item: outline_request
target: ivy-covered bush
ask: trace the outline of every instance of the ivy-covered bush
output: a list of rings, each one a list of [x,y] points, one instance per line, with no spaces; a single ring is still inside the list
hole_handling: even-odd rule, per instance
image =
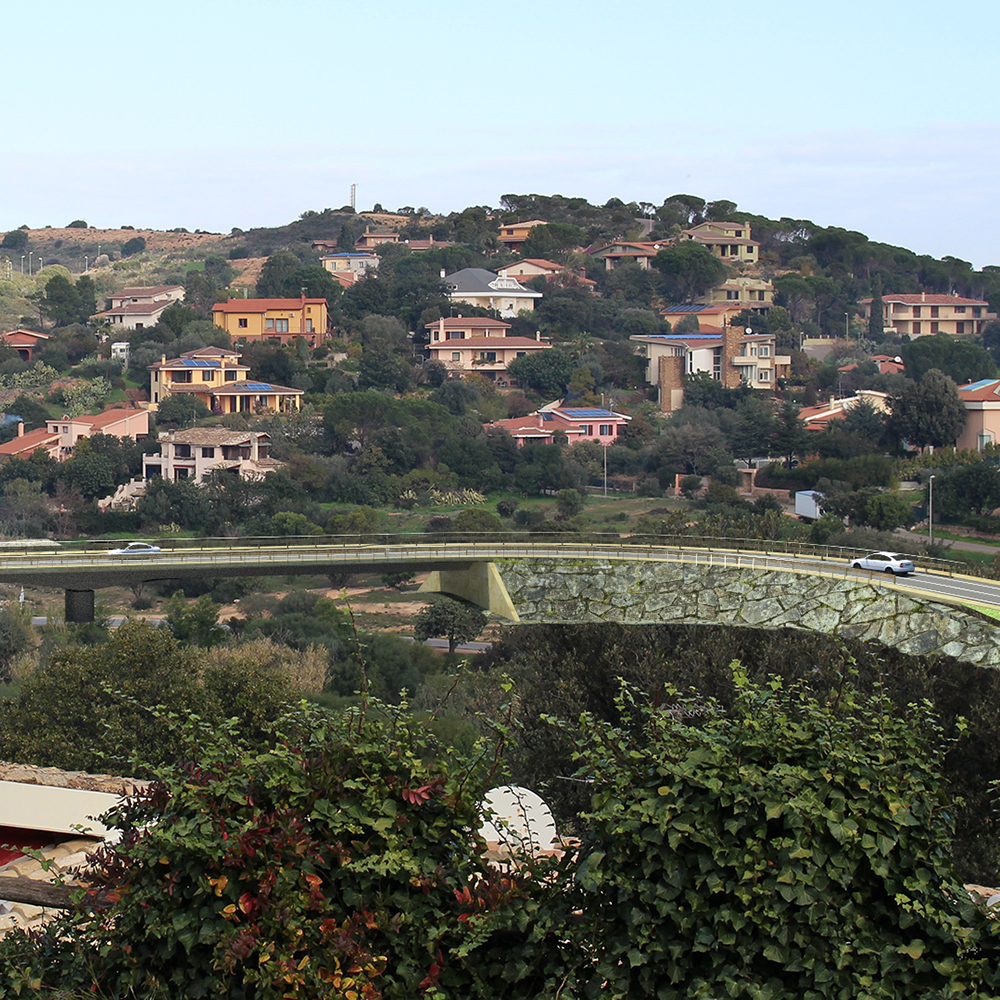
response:
[[[707,699],[677,699],[667,707],[630,704],[628,690],[622,697],[623,724],[619,727],[584,719],[578,754],[595,785],[589,836],[578,871],[605,996],[766,1000],[857,1000],[914,997],[1000,996],[1000,939],[950,873],[949,852],[954,817],[938,771],[944,747],[928,747],[925,735],[934,724],[925,707],[913,706],[909,719],[892,716],[884,702],[846,693],[823,706],[802,687],[752,683],[736,665],[737,700],[729,713]]]

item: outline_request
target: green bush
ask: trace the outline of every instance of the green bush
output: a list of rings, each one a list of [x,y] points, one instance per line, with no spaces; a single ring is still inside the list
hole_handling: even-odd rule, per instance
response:
[[[824,707],[802,687],[784,688],[778,678],[759,686],[736,669],[737,697],[731,713],[702,698],[677,698],[654,707],[630,705],[627,689],[620,699],[622,727],[584,719],[577,743],[582,776],[594,781],[592,828],[577,872],[596,955],[597,979],[606,982],[608,996],[768,998],[772,1000],[977,996],[998,995],[1000,942],[946,864],[954,816],[939,773],[944,748],[929,746],[923,734],[935,726],[925,706],[912,706],[908,718],[893,718],[886,701],[843,693]]]

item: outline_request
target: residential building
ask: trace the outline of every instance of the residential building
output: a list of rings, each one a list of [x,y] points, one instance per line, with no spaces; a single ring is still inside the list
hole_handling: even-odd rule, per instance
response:
[[[663,249],[671,245],[673,241],[667,240],[652,242],[618,240],[612,242],[590,247],[586,252],[596,258],[603,260],[607,271],[613,270],[616,265],[622,262],[631,261],[637,263],[640,269],[648,270],[652,259]]]
[[[728,262],[754,264],[759,262],[759,243],[751,239],[751,229],[749,223],[705,222],[681,232],[681,239],[692,240],[708,248],[712,253]]]
[[[863,401],[869,403],[875,411],[881,414],[888,414],[891,408],[886,393],[872,390],[859,390],[852,396],[839,398],[832,396],[827,402],[801,408],[798,415],[808,432],[825,431],[832,421],[843,419],[849,411]]]
[[[734,320],[744,311],[745,306],[733,301],[721,301],[708,304],[687,304],[670,306],[661,311],[661,315],[670,322],[672,328],[685,318],[692,315],[696,317],[703,332],[714,332],[733,324]]]
[[[45,427],[25,433],[23,421],[18,424],[18,436],[12,440],[0,445],[0,460],[16,457],[28,458],[37,450],[45,451],[51,458],[61,462],[71,457],[80,438],[88,438],[100,434],[139,441],[147,438],[149,431],[149,412],[142,409],[113,408],[96,415],[88,415],[47,420]]]
[[[555,262],[543,259],[531,259],[525,258],[514,263],[498,269],[498,275],[503,278],[509,277],[519,281],[536,277],[544,277],[546,281],[565,286],[582,286],[592,290],[597,283],[582,275],[578,274]]]
[[[500,428],[507,431],[520,447],[530,442],[548,444],[554,443],[556,433],[563,432],[571,445],[581,441],[589,441],[605,446],[614,444],[622,430],[632,418],[609,409],[592,407],[566,407],[560,403],[541,408],[533,413],[522,417],[495,421],[486,425],[487,431],[491,428]]]
[[[534,301],[543,297],[541,293],[524,287],[514,278],[501,276],[480,268],[467,268],[450,274],[440,273],[450,301],[461,302],[497,312],[502,318],[514,318],[521,312],[534,310]]]
[[[181,393],[194,395],[214,413],[285,413],[300,409],[303,390],[248,379],[249,367],[239,364],[240,353],[211,347],[184,353],[180,357],[168,360],[163,355],[160,362],[150,365],[150,400],[156,408],[172,395]]]
[[[327,302],[325,298],[303,298],[277,298],[231,299],[213,306],[212,312],[214,324],[229,333],[234,343],[244,343],[271,341],[284,345],[293,343],[299,337],[303,337],[310,347],[316,347],[326,338],[328,323]]]
[[[111,296],[111,308],[96,314],[94,318],[102,319],[113,327],[120,327],[124,329],[139,329],[155,325],[164,311],[172,304],[183,301],[184,295],[183,285],[161,285],[157,286],[127,288]]]
[[[774,290],[772,282],[766,279],[746,276],[735,276],[714,287],[703,295],[695,298],[694,303],[709,305],[718,304],[737,305],[742,309],[748,309],[765,316],[774,304]]]
[[[399,232],[372,232],[370,227],[366,225],[365,233],[356,240],[355,245],[355,249],[360,251],[369,250],[375,247],[385,244],[396,244],[401,242],[401,238]]]
[[[961,297],[921,292],[910,294],[886,294],[882,296],[883,306],[883,330],[898,335],[905,335],[912,339],[926,335],[943,334],[954,336],[978,336],[987,324],[997,318],[997,314],[990,311],[987,301]],[[862,320],[867,324],[871,314],[872,298],[860,300]]]
[[[350,274],[356,277],[377,272],[381,259],[378,255],[366,252],[347,253],[341,252],[321,256],[320,261],[323,267],[328,271],[335,274]]]
[[[536,226],[548,224],[543,220],[528,220],[530,221],[510,223],[501,227],[498,233],[498,241],[503,244],[509,249],[515,251],[529,238],[531,230]]]
[[[21,359],[29,362],[33,360],[36,353],[45,346],[45,341],[49,340],[49,335],[21,328],[5,332],[2,335],[5,344],[18,352]]]
[[[270,436],[264,432],[234,431],[223,428],[195,428],[159,434],[160,454],[143,456],[143,477],[147,480],[158,475],[169,480],[190,479],[200,485],[209,473],[220,470],[232,471],[244,478],[261,478],[267,473],[283,467],[285,463],[270,458]]]
[[[958,392],[966,412],[966,425],[956,443],[956,448],[982,450],[988,446],[1000,443],[1000,379],[986,379],[958,386]]]
[[[473,372],[479,372],[502,386],[517,384],[506,375],[508,365],[516,359],[538,351],[552,349],[552,344],[542,339],[507,335],[510,326],[499,321],[459,317],[439,320],[428,325],[431,341],[426,349],[429,360],[442,362],[452,376],[456,377]]]
[[[634,335],[629,339],[638,344],[638,352],[647,358],[646,382],[658,387],[662,412],[672,412],[683,406],[684,376],[707,372],[728,388],[735,388],[744,383],[755,389],[774,389],[777,379],[787,375],[791,362],[790,356],[776,355],[774,336],[769,334],[744,335],[743,329],[736,326],[727,326],[693,335]]]

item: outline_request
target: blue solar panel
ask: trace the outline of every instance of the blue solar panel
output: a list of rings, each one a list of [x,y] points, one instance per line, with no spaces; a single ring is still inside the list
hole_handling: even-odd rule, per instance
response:
[[[996,379],[984,379],[976,382],[967,384],[960,386],[960,390],[966,390],[971,391],[983,388],[997,381]]]
[[[272,391],[273,387],[271,385],[263,383],[253,383],[249,382],[245,384],[247,389],[257,391]]]
[[[602,408],[575,408],[571,409],[561,409],[563,413],[575,419],[595,418],[612,416],[611,412]]]
[[[711,307],[703,304],[692,304],[690,305],[685,305],[669,306],[662,311],[668,313],[697,313]]]
[[[218,367],[218,362],[212,361],[192,359],[180,359],[183,365],[189,367]]]

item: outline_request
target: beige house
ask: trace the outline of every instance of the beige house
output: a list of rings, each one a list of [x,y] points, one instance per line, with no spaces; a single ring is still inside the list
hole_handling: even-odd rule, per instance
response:
[[[551,348],[552,344],[537,338],[509,336],[510,324],[484,317],[459,317],[440,319],[427,325],[430,341],[426,351],[429,360],[442,362],[454,377],[478,371],[502,386],[511,384],[505,370],[512,360],[537,351]]]
[[[589,248],[586,252],[598,259],[603,260],[606,270],[613,270],[617,264],[630,261],[637,263],[640,269],[648,270],[652,259],[663,249],[673,244],[671,240],[652,242],[619,240]]]
[[[223,428],[195,428],[159,434],[160,454],[143,456],[143,479],[159,476],[169,480],[190,479],[200,485],[210,472],[221,470],[232,471],[244,478],[257,478],[283,467],[285,463],[269,458],[270,438],[265,432],[233,431]]]
[[[774,304],[774,290],[772,282],[766,279],[741,276],[736,276],[709,290],[706,294],[695,298],[695,303],[709,305],[723,303],[729,305],[736,304],[742,309],[748,309],[765,315]]]
[[[981,334],[986,324],[996,319],[998,315],[989,311],[989,305],[986,301],[947,295],[927,293],[908,294],[886,294],[882,296],[883,306],[883,329],[888,332],[913,338],[927,335],[944,334],[955,336],[973,336]],[[866,298],[860,302],[862,318],[867,324],[871,314],[872,298]]]
[[[548,224],[543,220],[531,220],[523,222],[511,223],[501,227],[498,233],[498,240],[510,249],[515,250],[529,238],[531,230],[536,226]]]
[[[646,358],[646,381],[658,388],[662,412],[673,412],[683,405],[685,376],[708,373],[728,388],[735,388],[744,383],[755,389],[774,389],[777,379],[787,375],[791,362],[791,357],[776,354],[774,335],[755,334],[745,336],[742,327],[727,326],[693,335],[634,335],[629,339],[638,345],[637,352]]]
[[[705,246],[717,256],[728,262],[756,264],[759,259],[759,243],[751,239],[751,230],[748,223],[706,222],[681,232],[681,239],[693,240]]]
[[[377,272],[381,259],[375,254],[365,252],[345,253],[341,252],[320,256],[321,265],[328,271],[335,274],[348,274],[359,276]]]
[[[104,320],[112,326],[124,329],[139,329],[155,325],[164,311],[172,304],[183,301],[184,295],[184,287],[177,285],[163,285],[159,286],[125,288],[121,292],[111,296],[112,309],[96,314],[94,318]]]

